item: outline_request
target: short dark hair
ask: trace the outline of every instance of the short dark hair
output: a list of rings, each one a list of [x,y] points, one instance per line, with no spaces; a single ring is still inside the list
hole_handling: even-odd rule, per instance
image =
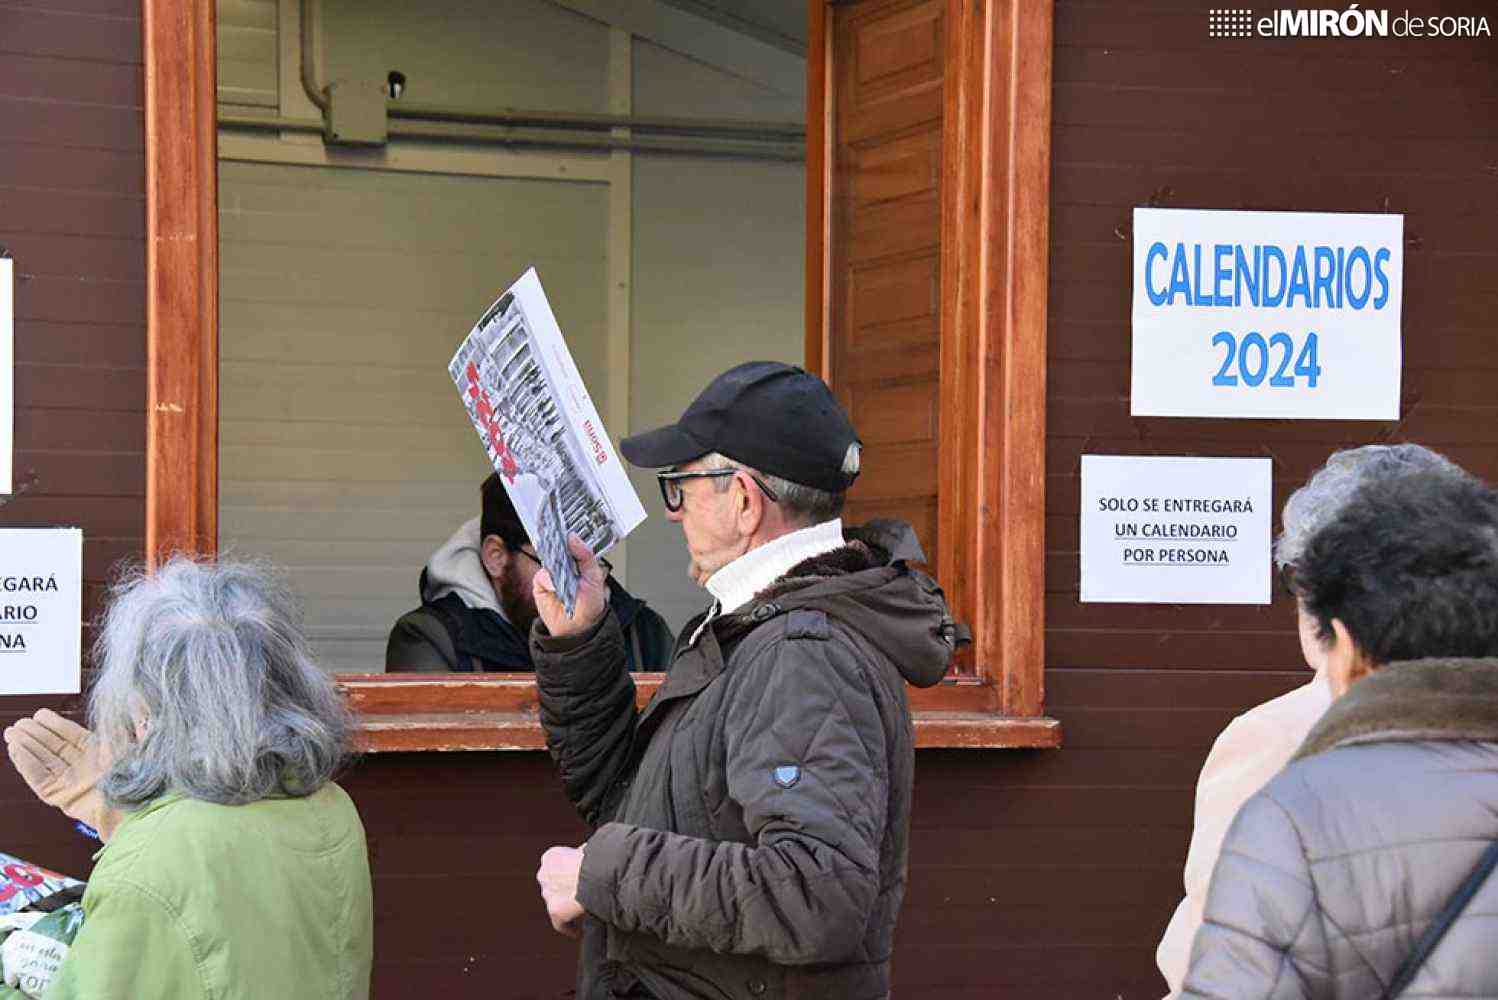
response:
[[[1498,657],[1498,493],[1475,477],[1434,470],[1368,480],[1353,493],[1342,511],[1311,537],[1295,566],[1294,587],[1307,612],[1316,619],[1321,639],[1330,640],[1332,619],[1341,619],[1357,646],[1377,665],[1428,657]]]
[[[530,544],[529,536],[497,471],[489,475],[480,487],[482,505],[480,523],[481,541],[492,535],[498,536],[508,549],[518,549],[523,545]]]

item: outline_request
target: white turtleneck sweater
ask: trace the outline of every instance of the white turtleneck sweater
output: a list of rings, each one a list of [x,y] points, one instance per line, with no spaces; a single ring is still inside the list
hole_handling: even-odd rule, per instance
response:
[[[754,596],[768,587],[793,567],[807,559],[822,555],[845,545],[841,520],[835,519],[791,532],[751,550],[715,572],[704,585],[716,600],[703,625],[721,614],[732,613],[747,604]]]

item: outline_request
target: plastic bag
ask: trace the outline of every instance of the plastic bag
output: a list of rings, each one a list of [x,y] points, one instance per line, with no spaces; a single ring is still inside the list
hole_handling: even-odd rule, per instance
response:
[[[13,930],[0,945],[0,967],[4,969],[4,983],[31,998],[40,998],[60,969],[83,921],[82,902],[73,902],[49,913],[37,914],[40,918],[24,928]],[[8,920],[33,914],[13,914]]]
[[[64,961],[83,921],[81,898],[85,886],[83,882],[39,867],[7,854],[0,853],[0,1000],[33,1000],[42,996]]]
[[[84,883],[26,862],[8,854],[0,853],[0,916],[8,915],[34,906],[48,898],[69,890],[81,893]]]

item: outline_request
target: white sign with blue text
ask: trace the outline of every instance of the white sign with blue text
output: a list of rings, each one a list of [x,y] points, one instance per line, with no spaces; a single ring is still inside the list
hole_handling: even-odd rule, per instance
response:
[[[82,598],[82,530],[75,528],[0,528],[0,695],[79,693],[80,687]]]
[[[1131,414],[1135,416],[1393,420],[1400,416],[1403,215],[1385,214],[1302,213],[1135,208],[1134,212]]]
[[[1195,604],[1269,604],[1271,599],[1270,546],[1271,460],[1267,458],[1228,458],[1084,455],[1081,459],[1080,600],[1084,602]]]

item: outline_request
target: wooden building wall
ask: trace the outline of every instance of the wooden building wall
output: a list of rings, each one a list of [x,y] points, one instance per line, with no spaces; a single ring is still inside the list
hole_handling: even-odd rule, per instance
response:
[[[1066,728],[1062,751],[923,751],[918,755],[910,888],[897,939],[896,995],[927,1000],[1114,998],[1152,1000],[1164,992],[1152,952],[1179,896],[1196,775],[1214,737],[1236,713],[1306,681],[1288,601],[1261,608],[1082,605],[1077,601],[1080,454],[1271,455],[1277,504],[1336,448],[1383,440],[1420,440],[1488,478],[1498,478],[1498,346],[1491,321],[1498,304],[1498,54],[1492,39],[1222,40],[1208,38],[1205,8],[1184,0],[1057,0],[1055,28],[1048,438],[1046,707]],[[1134,420],[1128,415],[1131,208],[1147,203],[1176,207],[1406,213],[1404,418],[1398,423]],[[438,985],[454,998],[567,996],[572,949],[547,928],[529,875],[542,848],[584,835],[553,789],[549,764],[538,755],[466,756],[452,763],[413,756],[367,761],[351,782],[376,842],[380,920],[404,924],[407,945],[381,954],[377,983],[383,991]],[[398,911],[438,892],[458,893],[461,926],[420,928]],[[1433,3],[1425,15],[1457,9]]]
[[[1190,2],[1058,2],[1056,11],[1048,430],[1047,708],[1067,729],[1062,751],[923,751],[918,757],[911,885],[897,940],[896,995],[920,998],[1155,998],[1164,993],[1152,953],[1180,892],[1195,777],[1213,738],[1234,714],[1306,681],[1287,601],[1260,608],[1081,605],[1076,598],[1080,454],[1271,455],[1277,504],[1336,448],[1383,440],[1421,440],[1488,478],[1498,477],[1498,362],[1491,322],[1498,299],[1498,64],[1492,40],[1211,40],[1204,8]],[[1407,230],[1404,419],[1397,423],[1134,420],[1128,416],[1130,209],[1146,205],[1404,213]],[[422,774],[454,782],[441,799],[462,804],[470,787],[504,802],[491,818],[472,807],[465,832],[433,835],[430,850],[445,852],[460,873],[491,872],[493,937],[464,931],[430,942],[432,963],[384,955],[379,983],[415,982],[418,967],[459,996],[564,996],[571,947],[546,930],[528,874],[540,849],[580,832],[550,789],[544,759],[469,757],[459,775],[414,758],[373,761],[355,783]],[[421,859],[404,844],[390,846],[415,878]],[[485,961],[516,972],[502,980],[481,976]],[[500,852],[475,853],[503,830]],[[387,853],[379,865],[388,880],[398,871]],[[424,806],[407,794],[413,827]],[[387,886],[380,912],[397,904]]]
[[[1057,0],[1055,22],[1048,373],[1046,709],[1066,727],[1061,752],[923,753],[917,770],[915,872],[899,940],[898,990],[917,997],[1154,998],[1164,993],[1152,952],[1180,893],[1195,777],[1213,738],[1234,714],[1307,680],[1287,599],[1266,607],[1163,607],[1078,603],[1079,458],[1083,454],[1186,454],[1273,457],[1275,509],[1336,448],[1384,440],[1415,440],[1435,447],[1482,476],[1498,477],[1498,233],[1498,50],[1493,39],[1219,39],[1208,37],[1206,5],[1182,0]],[[1137,419],[1129,418],[1131,208],[1143,206],[1405,213],[1404,403],[1399,423]],[[1492,5],[1428,3],[1415,14],[1488,13]]]
[[[1057,2],[1050,320],[1047,709],[1067,727],[1063,751],[923,751],[918,759],[911,887],[898,938],[896,995],[917,999],[1154,997],[1161,992],[1151,953],[1178,894],[1195,774],[1215,733],[1237,712],[1304,680],[1288,608],[1123,607],[1077,603],[1077,460],[1082,453],[1273,455],[1277,502],[1334,448],[1385,438],[1422,440],[1487,477],[1498,477],[1498,371],[1491,318],[1498,313],[1498,65],[1492,40],[1209,40],[1203,8],[1192,2]],[[19,260],[17,379],[17,479],[38,473],[30,493],[0,508],[0,523],[81,523],[89,537],[87,577],[97,587],[115,558],[140,552],[143,427],[142,186],[138,7],[124,0],[0,0],[0,240]],[[1151,202],[1164,206],[1406,212],[1405,418],[1397,424],[1130,420],[1127,403],[1130,207]],[[550,763],[542,754],[413,754],[366,758],[345,779],[368,825],[377,882],[376,997],[440,995],[449,1000],[567,996],[574,945],[549,931],[531,876],[541,849],[585,836],[556,790]],[[83,873],[89,847],[0,767],[0,848]],[[38,702],[6,698],[0,708],[7,720]]]
[[[15,260],[14,496],[0,496],[0,526],[41,525],[79,526],[84,531],[84,619],[92,619],[113,566],[121,559],[139,559],[143,549],[145,413],[145,245],[142,62],[139,0],[0,0],[0,244]],[[55,813],[32,798],[8,763],[0,763],[0,850],[75,872],[86,872],[92,847]],[[56,699],[2,698],[0,723],[6,723]]]

